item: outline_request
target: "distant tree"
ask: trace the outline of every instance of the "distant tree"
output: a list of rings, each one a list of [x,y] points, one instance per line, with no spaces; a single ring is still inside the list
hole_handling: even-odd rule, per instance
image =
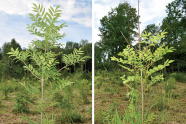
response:
[[[82,48],[86,56],[90,56],[90,58],[87,59],[87,61],[84,63],[84,65],[83,65],[83,70],[85,70],[85,71],[92,71],[92,43],[89,43],[87,42],[87,44],[83,47]],[[88,41],[88,40],[87,40]]]
[[[80,45],[78,43],[74,43],[73,46],[73,48],[79,49],[80,47]]]
[[[167,5],[166,8],[167,17],[164,18],[162,24],[161,28],[162,30],[166,30],[167,33],[168,31],[168,35],[161,41],[166,43],[168,47],[170,47],[172,46],[177,49],[174,53],[168,54],[167,53],[166,58],[170,58],[175,60],[174,65],[171,65],[171,68],[172,72],[176,70],[179,71],[186,71],[186,54],[185,49],[186,49],[185,45],[184,45],[186,41],[184,37],[185,37],[186,31],[186,27],[185,8],[186,2],[183,0],[175,0]]]
[[[101,26],[100,28],[99,26],[100,33],[99,35],[101,38],[100,44],[105,53],[107,53],[107,57],[109,60],[110,62],[110,57],[113,56],[115,56],[125,48],[128,44],[124,38],[121,33],[122,32],[131,44],[134,39],[134,38],[137,34],[138,33],[134,30],[137,29],[137,19],[136,9],[131,7],[128,3],[124,2],[126,3],[121,3],[115,8],[110,11],[107,16],[105,16],[100,20]]]
[[[106,55],[108,54],[104,52],[106,51],[102,48],[101,42],[96,42],[94,45],[94,49],[95,53],[94,51],[95,63],[95,69],[108,69],[107,66],[108,68],[107,64],[108,66],[110,62],[108,62],[107,57]]]
[[[22,77],[24,72],[23,73],[23,68],[21,63],[19,62],[15,63],[17,62],[13,61],[14,57],[9,57],[9,55],[7,53],[11,51],[11,47],[12,48],[16,49],[17,47],[20,52],[22,50],[20,44],[19,46],[19,42],[18,44],[15,39],[12,39],[11,42],[6,43],[8,42],[6,42],[4,43],[2,49],[3,47],[2,52],[2,63],[4,63],[4,68],[3,66],[2,72],[3,70],[6,72],[3,72],[6,77],[10,76],[11,77],[17,78]]]
[[[80,47],[84,47],[87,43],[88,45],[88,40],[84,39],[86,40],[82,39],[80,42]]]
[[[70,41],[66,42],[66,46],[65,49],[73,49],[73,45],[74,43],[75,42]]]
[[[145,33],[145,30],[147,33],[150,33],[150,32],[155,35],[160,32],[160,28],[154,24],[150,24],[146,26],[146,28],[142,31],[143,34]],[[155,34],[156,33],[156,34]]]
[[[0,47],[0,60],[2,60],[2,52]]]

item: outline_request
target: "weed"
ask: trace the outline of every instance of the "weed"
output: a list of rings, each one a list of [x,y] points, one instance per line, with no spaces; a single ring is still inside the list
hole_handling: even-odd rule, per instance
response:
[[[108,123],[112,120],[114,113],[114,109],[111,108],[107,110],[102,113],[103,118],[103,122],[104,124]]]
[[[104,89],[105,92],[111,92],[112,91],[107,85]]]
[[[112,90],[111,89],[111,94],[114,95],[119,94],[118,87],[114,86]]]
[[[172,94],[172,98],[177,99],[181,97],[182,95],[183,94],[173,92]]]

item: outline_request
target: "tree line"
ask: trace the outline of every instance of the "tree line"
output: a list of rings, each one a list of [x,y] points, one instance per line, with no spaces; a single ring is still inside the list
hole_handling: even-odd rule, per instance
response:
[[[11,48],[16,49],[18,48],[20,52],[21,51],[26,51],[26,49],[21,47],[21,45],[14,39],[12,39],[11,42],[5,42],[0,50],[0,79],[4,79],[5,80],[11,77],[16,78],[21,78],[24,76],[28,75],[29,72],[25,71],[23,67],[23,64],[19,61],[14,60],[14,57],[9,57],[9,55],[7,53],[11,51]],[[77,43],[72,41],[67,41],[65,45],[62,47],[53,48],[52,51],[56,53],[59,53],[56,59],[60,62],[59,63],[56,67],[58,69],[59,69],[66,65],[62,62],[62,54],[68,54],[72,53],[75,48],[77,49],[82,48],[82,49],[84,52],[84,56],[90,56],[90,58],[86,60],[86,62],[74,65],[75,66],[70,66],[68,71],[66,72],[71,73],[72,73],[76,71],[77,68],[81,68],[85,71],[83,72],[91,72],[92,68],[92,57],[91,59],[92,53],[92,43],[89,43],[88,40],[83,40],[83,39],[79,42],[81,43]],[[30,62],[32,61],[28,59],[27,61]]]
[[[116,62],[111,61],[110,57],[115,56],[120,52],[122,52],[125,47],[130,44],[136,49],[138,49],[139,43],[135,44],[134,41],[138,34],[137,32],[138,18],[136,9],[131,7],[127,2],[118,4],[118,6],[110,11],[107,16],[105,16],[100,20],[101,26],[99,27],[101,40],[94,45],[95,49],[95,69],[104,69],[111,70],[116,69],[120,66],[116,66]],[[147,33],[151,32],[151,33],[156,35],[160,32],[165,31],[167,32],[166,36],[161,41],[160,45],[164,43],[169,47],[173,47],[177,50],[172,53],[165,55],[163,60],[157,62],[162,64],[166,59],[175,60],[165,71],[172,72],[186,72],[186,20],[185,16],[186,12],[186,2],[183,0],[174,0],[166,6],[166,11],[167,15],[163,20],[161,25],[150,24],[146,26],[146,27],[142,32],[143,34],[146,30]]]

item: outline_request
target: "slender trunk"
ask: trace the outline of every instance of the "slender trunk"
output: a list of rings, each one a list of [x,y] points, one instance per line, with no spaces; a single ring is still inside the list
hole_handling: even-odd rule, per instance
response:
[[[142,106],[142,113],[141,117],[142,123],[143,124],[144,108],[144,91],[143,93],[144,89],[144,88],[142,76],[143,76],[142,73],[142,66],[140,70],[141,76],[141,89],[142,95],[141,93],[142,97],[141,95],[142,99],[142,104],[141,102]],[[139,0],[138,1],[138,26],[139,40],[139,50],[141,53],[140,39],[140,31],[139,18]],[[141,55],[139,54],[140,59],[141,57]],[[140,60],[141,62],[141,59]]]
[[[44,99],[43,101],[44,89],[44,75],[43,77],[44,71],[42,66],[42,71],[41,84],[41,124],[43,124],[43,105]],[[45,50],[44,55],[46,57],[47,48],[45,46]],[[46,78],[45,79],[46,81]]]
[[[41,80],[41,104],[43,104],[43,93],[44,89],[43,91],[44,81],[44,77],[42,77]],[[41,105],[41,124],[42,124],[43,120],[42,122],[43,116],[43,105]]]
[[[142,79],[142,68],[140,69],[141,75],[141,87],[142,97],[141,95],[142,99],[142,119],[141,117],[142,121],[142,124],[143,124],[143,120],[144,110],[144,87]]]

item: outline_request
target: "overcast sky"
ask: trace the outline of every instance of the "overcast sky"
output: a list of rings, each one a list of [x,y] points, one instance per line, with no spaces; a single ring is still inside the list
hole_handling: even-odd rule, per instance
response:
[[[12,38],[15,38],[18,43],[23,47],[28,47],[28,43],[37,38],[35,35],[31,35],[26,29],[27,25],[25,24],[32,24],[32,23],[29,18],[28,14],[33,12],[32,11],[33,3],[42,3],[46,9],[50,6],[50,5],[54,7],[57,5],[60,5],[60,9],[64,10],[62,15],[60,19],[60,23],[64,23],[64,22],[69,26],[61,30],[67,34],[67,36],[58,42],[64,43],[65,45],[66,41],[80,42],[81,39],[86,39],[90,42],[92,42],[92,0],[0,0],[0,46],[1,48],[5,41],[6,42],[10,42]]]
[[[171,2],[174,0],[140,0],[140,21],[141,23],[140,28],[141,32],[148,24],[154,24],[159,25],[160,22],[160,26],[163,19],[166,15],[165,9],[166,11],[166,5],[169,5],[167,4]],[[98,29],[101,25],[100,24],[100,19],[106,15],[108,15],[108,12],[111,11],[111,8],[116,8],[119,4],[120,3],[124,1],[128,2],[134,9],[135,7],[137,11],[138,10],[137,8],[138,4],[138,0],[94,0],[94,26],[93,33],[94,31],[93,38],[93,43],[94,43],[100,40],[100,37],[97,35],[100,33]]]

